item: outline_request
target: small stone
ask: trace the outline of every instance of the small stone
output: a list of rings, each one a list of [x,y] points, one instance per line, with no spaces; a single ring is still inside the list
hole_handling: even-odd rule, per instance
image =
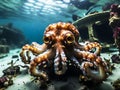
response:
[[[12,58],[18,58],[18,55],[13,55]]]

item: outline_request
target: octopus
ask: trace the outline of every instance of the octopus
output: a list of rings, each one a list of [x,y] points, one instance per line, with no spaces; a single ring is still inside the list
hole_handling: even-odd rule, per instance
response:
[[[79,41],[80,34],[76,27],[72,24],[71,23],[57,22],[59,23],[54,23],[49,25],[46,29],[44,33],[43,39],[44,43],[42,44],[41,45],[35,42],[34,41],[31,45],[27,44],[24,46],[23,46],[21,51],[20,54],[22,60],[25,64],[29,64],[29,70],[31,75],[35,77],[39,77],[43,79],[44,81],[48,81],[49,79],[46,70],[40,68],[38,68],[44,64],[47,66],[49,66],[53,67],[54,74],[59,76],[65,74],[69,67],[69,64],[74,65],[81,71],[82,71],[83,76],[84,76],[94,81],[94,80],[100,82],[106,79],[107,77],[107,66],[100,56],[100,52],[102,48],[100,44],[97,42],[85,42],[84,44],[80,44]],[[29,54],[30,51],[35,57],[32,60]]]

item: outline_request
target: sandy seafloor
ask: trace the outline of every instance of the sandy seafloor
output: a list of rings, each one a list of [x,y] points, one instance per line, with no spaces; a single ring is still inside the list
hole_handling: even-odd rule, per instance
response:
[[[40,89],[38,84],[34,83],[36,82],[30,82],[32,81],[34,77],[33,77],[28,74],[27,75],[27,70],[23,68],[21,68],[21,74],[20,74],[13,78],[13,80],[14,84],[4,89],[7,90],[42,90],[44,89]],[[70,78],[66,81],[65,82],[63,81],[53,81],[53,83],[49,85],[47,89],[44,90],[82,90],[80,89],[81,87],[81,86],[77,78],[79,77],[75,78],[72,77]],[[115,81],[116,79],[120,78],[120,64],[115,64],[115,70],[113,70],[113,75],[110,75],[107,79],[106,81],[105,81],[101,84],[95,87],[93,90],[114,90],[114,89],[111,84],[111,82]],[[19,55],[19,51],[22,49],[13,49],[15,50],[10,50],[9,54],[7,54],[7,56],[3,58],[0,59],[0,76],[2,76],[3,75],[2,70],[6,69],[6,68],[10,66],[6,64],[9,63],[11,60],[16,61],[16,59],[20,58],[19,59],[19,61],[14,65],[25,65],[21,62],[20,57],[12,59],[12,55]],[[116,54],[119,52],[115,51],[113,52],[111,52],[101,53],[101,57],[104,58],[108,59],[110,58],[112,54]],[[0,89],[0,90],[4,90],[2,89]]]

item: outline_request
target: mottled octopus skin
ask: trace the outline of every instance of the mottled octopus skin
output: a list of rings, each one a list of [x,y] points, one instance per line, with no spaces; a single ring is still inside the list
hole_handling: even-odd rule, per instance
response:
[[[30,45],[26,44],[28,45],[23,46],[22,50],[20,54],[22,61],[26,64],[30,64],[30,71],[31,75],[38,77],[43,77],[46,81],[48,80],[48,76],[46,72],[43,70],[39,70],[37,67],[44,62],[52,62],[54,66],[50,66],[54,68],[54,73],[57,75],[64,75],[67,70],[69,62],[73,63],[71,64],[76,66],[85,73],[83,74],[88,77],[99,81],[103,81],[107,77],[106,70],[106,65],[102,60],[100,57],[101,46],[99,43],[95,42],[87,43],[84,45],[79,44],[78,40],[79,40],[80,35],[78,31],[75,26],[70,23],[57,22],[59,23],[50,24],[46,29],[44,33],[44,38],[43,36],[44,43],[41,45],[35,42]],[[32,61],[31,59],[29,55],[30,54],[24,54],[28,52],[32,52],[35,56],[35,57]],[[96,72],[98,73],[96,75],[94,72],[96,70],[94,70],[89,67],[95,67],[97,68]],[[93,52],[89,51],[93,49],[93,48],[95,48],[95,51]]]

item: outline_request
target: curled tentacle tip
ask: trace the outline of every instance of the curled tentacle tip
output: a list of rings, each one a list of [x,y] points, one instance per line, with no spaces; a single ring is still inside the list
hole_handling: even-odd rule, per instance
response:
[[[89,62],[83,62],[81,66],[83,70],[84,70],[90,67],[93,67],[93,63]]]
[[[102,59],[99,57],[98,56],[96,60],[97,64],[102,64],[103,60],[102,62]]]

